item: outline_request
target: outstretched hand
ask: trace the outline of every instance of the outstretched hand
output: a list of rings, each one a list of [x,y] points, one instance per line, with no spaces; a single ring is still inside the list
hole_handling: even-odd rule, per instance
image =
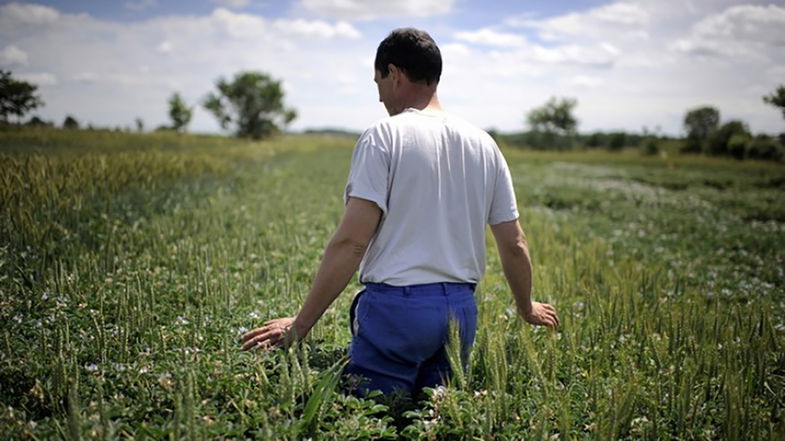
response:
[[[558,315],[554,307],[549,304],[536,302],[532,302],[532,308],[528,311],[521,311],[522,318],[527,322],[534,325],[543,325],[555,330],[559,323]]]
[[[295,317],[287,317],[267,321],[262,327],[256,328],[242,335],[243,344],[241,350],[261,349],[268,350],[278,347],[284,347],[288,346],[296,340],[296,336],[292,327]]]

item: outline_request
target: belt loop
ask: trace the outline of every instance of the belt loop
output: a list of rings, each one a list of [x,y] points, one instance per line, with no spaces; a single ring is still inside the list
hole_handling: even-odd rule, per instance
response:
[[[407,298],[408,297],[411,295],[411,290],[409,286],[405,286],[403,288],[404,294]]]
[[[446,283],[442,282],[440,283],[441,287],[442,293],[445,297],[448,294],[447,285]]]

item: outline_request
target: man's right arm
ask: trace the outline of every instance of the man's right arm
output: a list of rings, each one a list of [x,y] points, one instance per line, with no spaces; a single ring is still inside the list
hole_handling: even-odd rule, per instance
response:
[[[519,315],[527,322],[536,325],[544,325],[554,329],[560,324],[555,308],[549,304],[536,302],[531,300],[532,276],[532,267],[525,234],[522,229],[518,220],[511,221],[490,225],[496,242],[504,273],[514,297]]]

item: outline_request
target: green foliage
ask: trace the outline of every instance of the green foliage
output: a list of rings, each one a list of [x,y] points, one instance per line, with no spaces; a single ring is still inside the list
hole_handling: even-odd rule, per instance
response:
[[[527,122],[533,132],[543,132],[548,134],[565,136],[574,134],[578,123],[573,114],[573,110],[577,105],[577,100],[573,98],[560,98],[552,97],[542,106],[531,110],[527,115]]]
[[[623,149],[626,143],[626,132],[615,132],[610,135],[610,138],[608,144],[608,148],[613,151],[617,151]]]
[[[749,159],[772,160],[778,161],[785,158],[785,149],[782,144],[778,143],[776,139],[770,137],[765,135],[758,135],[748,141],[746,155]]]
[[[70,129],[74,130],[79,129],[79,123],[73,116],[69,115],[67,115],[64,120],[62,125],[64,129]]]
[[[764,102],[780,109],[784,119],[785,117],[785,85],[780,85],[776,90],[769,95],[763,97]]]
[[[603,145],[602,134],[598,132],[596,132],[589,135],[586,139],[585,144],[587,147],[594,148],[599,147]]]
[[[732,135],[727,142],[727,151],[728,155],[737,159],[742,159],[746,156],[748,145],[750,139],[749,135],[737,133]]]
[[[172,122],[171,127],[174,131],[182,132],[186,131],[187,126],[190,122],[193,112],[192,108],[188,107],[178,92],[174,92],[168,100],[169,110],[169,115]],[[138,121],[136,126],[140,127]]]
[[[705,148],[704,152],[710,155],[731,155],[729,142],[735,135],[739,141],[742,138],[749,139],[750,135],[748,128],[744,122],[736,120],[732,120],[725,123],[718,129],[711,133],[705,144]],[[744,147],[741,151],[743,156]]]
[[[8,122],[9,115],[15,115],[19,120],[30,111],[36,109],[44,104],[40,97],[36,94],[37,86],[27,82],[13,78],[10,71],[0,70],[0,116],[3,122]]]
[[[346,311],[359,286],[355,279],[302,344],[269,353],[239,352],[239,334],[269,318],[296,313],[309,288],[322,248],[339,221],[352,140],[332,137],[283,137],[267,142],[167,133],[137,134],[21,128],[0,133],[0,339],[0,431],[5,439],[229,439],[296,440],[309,439],[578,439],[582,440],[717,439],[780,440],[785,432],[785,296],[785,191],[785,171],[780,164],[730,161],[723,158],[674,155],[667,158],[594,150],[577,153],[506,150],[534,260],[534,299],[555,303],[563,323],[558,333],[530,327],[518,319],[489,234],[488,272],[477,290],[479,329],[467,370],[446,387],[433,390],[396,425],[391,416],[393,403],[349,396],[335,380],[350,336]]]
[[[280,82],[261,72],[238,72],[231,83],[220,77],[216,82],[217,91],[208,95],[203,102],[204,107],[214,115],[223,129],[228,129],[233,126],[236,136],[260,139],[279,132],[282,126],[288,124],[296,118],[296,111],[285,107],[283,100],[284,94]]]
[[[642,153],[646,155],[656,155],[660,153],[660,148],[658,140],[655,136],[649,136],[645,138],[643,144],[643,148]]]
[[[683,123],[687,134],[687,141],[682,151],[689,152],[699,152],[704,150],[703,144],[717,128],[720,120],[719,110],[711,106],[703,106],[688,111],[685,115]]]
[[[54,123],[47,121],[44,120],[38,116],[33,116],[24,124],[31,127],[39,127],[37,128],[46,127],[53,127]]]

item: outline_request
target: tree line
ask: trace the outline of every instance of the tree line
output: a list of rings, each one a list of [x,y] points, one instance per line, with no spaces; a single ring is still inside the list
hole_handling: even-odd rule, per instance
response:
[[[274,79],[265,73],[256,71],[243,71],[235,74],[233,79],[218,78],[215,83],[216,90],[207,94],[202,101],[202,106],[215,117],[222,129],[230,131],[236,136],[259,139],[278,133],[297,117],[297,111],[284,105],[284,93],[280,81]],[[35,85],[13,77],[10,71],[0,71],[0,119],[4,125],[21,124],[24,116],[35,109],[44,105]],[[174,92],[167,101],[170,124],[159,126],[156,130],[170,130],[184,133],[192,118],[194,107],[188,105],[178,92]],[[68,129],[78,129],[82,128],[74,116],[66,115],[61,127]],[[37,116],[33,116],[24,124],[32,126],[54,126],[54,124],[43,120]],[[137,131],[144,132],[144,122],[138,117],[135,121]],[[12,117],[16,118],[15,122],[10,121]]]
[[[577,99],[552,97],[544,104],[529,111],[526,115],[525,123],[530,130],[518,133],[502,134],[490,129],[491,135],[509,145],[526,148],[549,150],[566,150],[576,148],[604,148],[610,150],[621,150],[626,147],[639,147],[645,155],[660,153],[662,141],[672,139],[659,133],[659,127],[652,132],[645,128],[642,133],[630,133],[622,131],[584,133],[577,133],[578,120],[574,115],[574,110],[578,103]],[[730,120],[721,124],[719,110],[712,106],[701,106],[686,111],[683,121],[686,136],[682,141],[680,150],[685,153],[694,153],[718,156],[728,156],[740,159],[785,160],[785,132],[774,138],[764,134],[753,135],[745,122],[738,120]],[[764,102],[779,109],[785,119],[785,86],[779,86],[776,90],[762,98]]]
[[[297,117],[297,111],[284,105],[284,92],[279,81],[260,71],[240,71],[232,79],[218,78],[215,82],[215,90],[208,93],[201,101],[203,108],[215,117],[222,129],[232,132],[235,136],[259,139],[276,134]],[[620,131],[581,134],[577,132],[578,121],[574,115],[578,99],[552,97],[543,105],[530,110],[526,115],[525,123],[530,127],[528,131],[503,135],[493,130],[488,130],[495,138],[513,146],[541,149],[567,150],[578,147],[620,150],[626,147],[640,147],[645,154],[659,154],[661,142],[669,138],[656,131],[639,134]],[[785,133],[779,134],[779,139],[763,134],[753,135],[746,124],[738,119],[721,123],[719,110],[712,106],[700,106],[687,111],[682,122],[687,136],[682,140],[681,152],[731,157],[742,159],[785,160]],[[37,92],[36,85],[14,78],[9,71],[0,70],[0,124],[12,124],[11,118],[16,117],[15,124],[21,124],[24,115],[45,104]],[[186,131],[193,115],[194,106],[189,106],[178,92],[173,92],[167,101],[170,124],[159,126],[156,130]],[[785,119],[785,86],[779,86],[776,90],[762,98],[764,102],[779,109]],[[82,129],[75,116],[67,115],[61,126],[67,129]],[[54,126],[34,115],[25,124],[35,126]],[[136,131],[144,132],[144,124],[140,117],[135,120]]]

